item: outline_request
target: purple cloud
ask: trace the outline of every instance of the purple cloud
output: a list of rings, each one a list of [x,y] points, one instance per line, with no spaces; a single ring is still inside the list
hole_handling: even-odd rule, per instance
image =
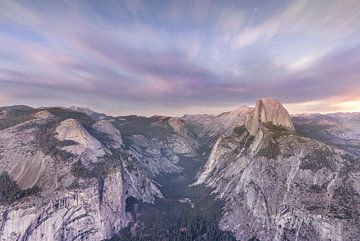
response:
[[[151,4],[147,1],[132,1],[110,2],[106,5],[84,1],[47,3],[13,2],[0,2],[0,94],[7,97],[0,99],[2,105],[22,102],[34,105],[74,105],[81,104],[115,113],[140,112],[145,109],[150,113],[165,113],[165,108],[176,108],[180,114],[191,108],[227,107],[250,103],[259,96],[273,96],[287,103],[298,103],[317,100],[357,98],[360,94],[359,69],[360,57],[360,16],[357,1],[331,1],[314,3],[310,1],[271,4],[267,1],[260,1],[258,5],[253,1],[226,1],[221,4],[214,1],[201,1],[185,3],[167,1]],[[313,19],[315,11],[319,22]]]

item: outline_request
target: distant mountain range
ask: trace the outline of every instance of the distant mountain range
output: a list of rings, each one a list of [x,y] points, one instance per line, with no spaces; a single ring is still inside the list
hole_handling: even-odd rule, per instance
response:
[[[360,113],[310,114],[290,116],[280,102],[271,98],[257,99],[255,108],[243,107],[218,115],[186,115],[182,118],[157,116],[151,117],[128,116],[114,117],[77,107],[63,108],[53,107],[33,108],[25,106],[0,107],[0,240],[165,240],[298,240],[334,240],[339,241],[360,240]]]

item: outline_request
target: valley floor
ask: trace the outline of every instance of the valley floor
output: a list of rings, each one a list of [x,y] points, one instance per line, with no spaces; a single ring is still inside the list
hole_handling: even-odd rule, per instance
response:
[[[158,177],[156,181],[160,184],[160,189],[164,196],[164,199],[157,199],[154,205],[141,203],[139,206],[136,216],[137,222],[130,228],[125,229],[116,237],[110,240],[115,241],[143,240],[152,241],[181,241],[192,240],[203,241],[208,240],[231,241],[235,240],[234,236],[228,232],[221,231],[218,225],[222,210],[223,203],[215,198],[210,189],[203,186],[190,186],[194,181],[197,173],[203,164],[202,160],[198,160],[186,158],[182,158],[179,164],[184,168],[183,172],[179,173],[164,174]]]

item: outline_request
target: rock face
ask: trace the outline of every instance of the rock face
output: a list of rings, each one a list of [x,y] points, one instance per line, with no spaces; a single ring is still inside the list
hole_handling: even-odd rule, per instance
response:
[[[76,143],[75,145],[66,146],[62,148],[64,150],[76,155],[82,155],[81,159],[84,162],[97,162],[99,157],[105,156],[106,152],[101,142],[94,137],[90,135],[86,129],[75,119],[68,119],[62,122],[61,122],[59,126],[55,129],[56,137],[58,139],[61,141],[72,141]]]
[[[125,212],[126,185],[130,185],[123,181],[123,173],[119,170],[115,170],[103,180],[101,192],[97,178],[85,179],[80,179],[70,170],[75,161],[83,161],[85,156],[89,156],[93,159],[105,154],[104,150],[101,151],[101,143],[91,136],[79,122],[73,119],[67,119],[57,124],[56,130],[53,134],[55,138],[66,141],[70,140],[79,143],[64,147],[74,155],[68,160],[56,160],[55,156],[44,154],[44,150],[40,147],[39,130],[51,123],[43,121],[43,114],[36,119],[2,130],[0,134],[2,150],[0,161],[2,166],[1,170],[8,172],[10,176],[23,191],[36,186],[41,189],[35,195],[13,202],[11,206],[1,205],[0,209],[2,213],[1,220],[0,240],[99,240],[110,237],[115,232],[132,220]]]
[[[295,129],[291,120],[288,112],[278,100],[271,98],[264,98],[262,99],[257,99],[255,109],[248,112],[245,123],[245,126],[252,135],[256,135],[256,132],[260,129],[262,124],[267,123],[271,123],[274,125],[281,126],[288,129],[288,130],[295,131]]]
[[[191,131],[195,135],[201,146],[213,146],[216,141],[220,135],[227,135],[231,133],[232,129],[236,127],[244,124],[248,112],[252,110],[252,108],[244,106],[242,106],[232,111],[227,112],[217,115],[186,115],[182,118],[185,122],[186,128]]]
[[[46,165],[51,159],[50,157],[44,154],[41,150],[34,148],[35,144],[36,134],[35,135],[36,127],[23,130],[23,127],[27,124],[25,123],[17,126],[5,129],[0,131],[0,168],[1,172],[7,172],[12,179],[23,189],[31,188],[36,184],[43,173]],[[41,123],[40,119],[32,122],[36,124]]]
[[[247,120],[246,125],[236,127],[230,135],[220,137],[213,148],[208,161],[195,184],[205,184],[213,188],[219,198],[225,201],[225,212],[220,223],[222,229],[234,232],[238,240],[352,240],[356,237],[360,237],[359,223],[360,199],[359,185],[360,169],[359,157],[317,141],[301,136],[295,132],[288,114],[276,100],[258,100],[255,109]]]
[[[297,130],[300,134],[311,138],[337,147],[341,149],[344,149],[360,157],[360,113],[335,113],[333,114],[312,114],[298,115],[293,117],[292,119]]]
[[[124,141],[120,130],[114,126],[122,125],[118,121],[109,117],[103,120],[98,120],[79,112],[58,108],[51,108],[39,110],[28,108],[6,108],[6,114],[0,123],[0,176],[0,240],[101,240],[110,238],[135,221],[136,212],[127,206],[127,198],[133,199],[138,202],[153,203],[155,199],[164,197],[152,179],[162,172],[182,171],[176,164],[180,155],[195,155],[195,151],[191,145],[191,141],[182,136],[164,120],[150,120],[149,125],[157,125],[159,133],[168,133],[163,136],[158,134],[150,136],[139,128],[140,133],[126,132]],[[134,129],[135,121],[128,121],[125,130]],[[5,194],[4,189],[10,192]]]
[[[99,198],[96,182],[90,181],[93,187],[87,186],[80,189],[66,190],[56,190],[51,198],[44,196],[44,200],[36,197],[26,201],[24,200],[20,203],[15,203],[13,207],[7,209],[2,211],[1,228],[1,240],[100,240],[111,237],[114,232],[118,231],[131,220],[131,216],[126,216],[124,202],[124,194],[125,188],[121,177],[121,173],[117,172],[110,175],[105,179],[103,195],[102,199]]]
[[[34,117],[38,119],[42,119],[46,120],[47,119],[55,117],[52,114],[46,110],[42,110],[40,111],[35,113],[34,116]]]
[[[184,140],[188,141],[191,146],[195,149],[197,149],[201,146],[199,142],[197,140],[196,136],[186,127],[186,123],[184,119],[175,117],[172,117],[168,119],[168,121],[169,125],[173,128],[176,133],[184,138]]]
[[[101,121],[97,121],[92,127],[101,133],[105,134],[109,140],[111,147],[116,148],[114,149],[120,148],[123,144],[123,142],[120,131],[114,127],[110,121],[108,120],[99,120]]]
[[[303,241],[307,240],[336,241],[358,240],[360,236],[360,115],[354,114],[301,115],[291,118],[280,102],[272,98],[258,99],[255,108],[243,107],[218,115],[196,115],[179,118],[154,116],[149,118],[136,116],[111,117],[84,109],[45,108],[37,109],[24,106],[0,107],[0,240],[102,240],[111,238],[125,227],[136,231],[138,210],[128,203],[153,203],[160,198],[166,198],[166,191],[162,192],[156,178],[172,173],[183,179],[187,177],[180,164],[190,160],[195,161],[208,158],[206,163],[198,162],[187,167],[203,166],[194,185],[207,185],[225,204],[219,227],[223,230],[233,232],[238,240],[279,240]],[[198,201],[178,198],[187,205]]]

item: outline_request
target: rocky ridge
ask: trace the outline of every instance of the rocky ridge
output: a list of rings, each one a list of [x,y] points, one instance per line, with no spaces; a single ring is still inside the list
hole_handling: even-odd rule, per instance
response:
[[[300,134],[308,137],[337,147],[341,149],[344,149],[360,157],[360,113],[334,113],[332,114],[313,114],[297,115],[291,118],[293,121],[297,130]]]
[[[231,133],[232,129],[245,123],[246,115],[252,108],[246,106],[242,106],[232,111],[223,113],[218,115],[185,115],[182,119],[184,120],[186,128],[193,133],[198,141],[204,148],[202,148],[202,154],[208,155],[209,151],[208,147],[212,147],[220,135],[227,135]]]
[[[225,205],[219,224],[222,230],[233,232],[238,240],[353,240],[360,235],[359,227],[360,197],[359,126],[360,118],[355,114],[304,115],[291,117],[279,101],[271,98],[258,99],[255,108],[243,107],[218,115],[197,115],[180,118],[159,116],[147,117],[132,116],[112,117],[81,108],[44,108],[36,109],[24,106],[0,107],[0,171],[0,231],[0,240],[98,240],[109,239],[127,227],[134,233],[139,225],[137,205],[143,203],[153,203],[160,199],[166,199],[159,184],[155,181],[157,177],[174,173],[181,181],[185,174],[180,162],[207,159],[206,164],[198,163],[189,166],[204,166],[197,178],[194,189],[205,185],[209,187]],[[191,200],[195,205],[192,209],[199,208],[199,200]],[[188,183],[175,180],[169,183]]]
[[[133,211],[127,205],[128,198],[147,203],[153,203],[156,197],[161,199],[162,195],[152,178],[162,172],[182,171],[177,165],[178,155],[196,155],[191,145],[166,122],[160,121],[162,128],[170,133],[164,140],[156,136],[150,138],[142,135],[125,135],[126,143],[123,142],[121,130],[113,126],[119,124],[116,119],[96,120],[83,113],[60,108],[30,109],[13,110],[9,106],[5,111],[14,115],[2,115],[6,124],[0,131],[0,159],[2,187],[15,190],[12,197],[1,196],[0,213],[0,240],[101,240],[110,238],[123,228],[136,221]],[[19,121],[14,118],[15,113]]]
[[[287,111],[278,100],[271,98],[264,98],[260,99],[257,99],[255,108],[249,111],[246,116],[245,125],[246,129],[253,135],[256,135],[259,130],[261,129],[261,125],[265,123],[271,123],[274,125],[283,127],[291,131],[295,131],[293,124]]]
[[[225,213],[220,223],[222,229],[234,232],[238,240],[354,240],[354,237],[360,237],[359,223],[360,197],[358,180],[360,175],[359,158],[347,152],[297,134],[287,112],[277,101],[266,99],[257,100],[256,108],[250,111],[244,125],[235,128],[230,135],[220,137],[214,146],[209,157],[208,161],[195,184],[205,184],[213,188],[218,197],[225,201]]]

